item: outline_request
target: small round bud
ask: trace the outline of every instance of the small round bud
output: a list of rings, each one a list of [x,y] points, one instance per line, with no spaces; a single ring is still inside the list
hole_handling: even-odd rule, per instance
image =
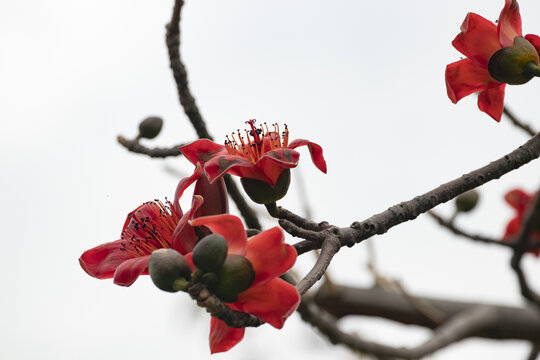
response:
[[[148,270],[153,283],[160,289],[169,292],[176,292],[181,290],[185,291],[191,274],[191,269],[187,260],[179,253],[175,250],[171,249],[157,249],[151,255],[148,264]]]
[[[290,169],[284,169],[274,186],[260,180],[249,178],[241,178],[241,183],[248,196],[255,202],[259,204],[265,204],[274,203],[284,197],[288,190],[290,183]]]
[[[210,288],[214,288],[219,282],[219,280],[216,274],[215,273],[207,272],[209,273],[204,273],[201,278],[201,282],[202,282]]]
[[[248,289],[255,279],[255,272],[250,261],[241,255],[231,254],[226,259],[218,274],[219,282],[217,286],[213,290],[215,295],[219,297],[224,302],[233,302],[237,300],[238,294]]]
[[[488,70],[491,76],[497,81],[513,85],[518,85],[526,83],[534,77],[530,67],[538,66],[539,62],[539,56],[534,46],[527,40],[520,36],[515,36],[513,46],[503,48],[495,52],[491,57],[488,64]]]
[[[218,234],[211,234],[206,236],[197,243],[193,250],[192,259],[195,266],[205,272],[217,272],[221,267],[227,256],[228,246],[226,239],[222,236]]]
[[[470,190],[458,196],[455,200],[455,204],[457,212],[469,212],[475,208],[479,200],[479,193],[475,190]]]
[[[156,137],[160,132],[162,128],[163,124],[163,120],[159,117],[148,117],[142,121],[139,125],[139,137],[143,138],[152,139]]]

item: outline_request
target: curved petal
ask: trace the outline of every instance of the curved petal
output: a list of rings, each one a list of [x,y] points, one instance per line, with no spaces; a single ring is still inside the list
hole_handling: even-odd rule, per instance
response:
[[[174,231],[172,235],[172,248],[182,254],[185,254],[192,251],[194,247],[198,240],[198,238],[193,228],[188,222],[194,217],[194,215],[203,203],[204,199],[198,195],[194,195],[192,200],[192,204],[190,210],[182,216],[178,222]]]
[[[503,237],[503,241],[504,241],[510,238],[519,234],[521,227],[521,216],[517,216],[512,219],[511,219],[507,225],[504,236]]]
[[[218,144],[208,139],[200,139],[188,144],[181,147],[179,149],[186,158],[195,165],[199,162],[204,165],[208,160],[220,154],[227,154],[227,152],[224,145]]]
[[[186,188],[190,186],[194,182],[200,178],[202,173],[202,166],[197,162],[194,173],[189,177],[181,179],[178,184],[175,193],[174,197],[173,206],[178,215],[182,216],[183,213],[179,204],[179,200]]]
[[[472,13],[468,13],[464,21],[461,26],[461,33],[457,35],[452,44],[456,49],[479,65],[486,68],[490,59],[494,52],[500,49],[501,47],[497,33],[497,28],[495,24],[479,15]]]
[[[527,34],[524,38],[527,40],[535,47],[536,51],[540,54],[540,37],[537,35],[531,34]]]
[[[125,286],[130,286],[141,274],[146,275],[148,274],[148,262],[151,255],[147,255],[131,259],[123,262],[117,269],[114,275],[114,283],[118,285]]]
[[[299,146],[307,145],[313,162],[318,169],[324,173],[328,172],[327,171],[327,167],[325,159],[324,159],[322,147],[315,143],[302,139],[296,139],[289,144],[288,148],[293,149]]]
[[[209,334],[210,349],[212,354],[227,351],[233,347],[239,342],[241,341],[244,335],[245,328],[233,328],[228,326],[222,321],[211,316],[210,336]]]
[[[105,279],[112,278],[119,265],[128,260],[134,257],[125,251],[120,250],[122,247],[123,240],[117,240],[117,241],[106,243],[93,248],[84,252],[79,259],[80,265],[87,274],[98,279]]]
[[[206,226],[214,233],[224,236],[227,241],[229,249],[228,250],[228,254],[234,254],[245,255],[247,247],[247,237],[241,220],[235,216],[227,214],[202,217],[190,221],[192,226]]]
[[[504,104],[504,93],[506,84],[501,84],[497,86],[490,88],[479,93],[478,102],[478,106],[480,110],[486,113],[499,123],[503,112]]]
[[[266,176],[271,182],[265,181],[271,185],[274,186],[284,169],[297,167],[300,155],[296,150],[284,148],[268,151],[257,161],[256,165]]]
[[[205,165],[204,169],[211,183],[222,176],[226,173],[237,176],[252,178],[267,182],[269,182],[269,180],[261,170],[250,161],[243,157],[235,155],[220,155],[208,161]]]
[[[269,281],[250,288],[244,292],[240,293],[238,297],[238,301],[234,303],[243,311],[254,315],[278,329],[282,328],[285,321],[296,309],[300,302],[300,296],[294,286],[279,278],[275,278]]]
[[[516,36],[522,36],[522,26],[521,19],[519,11],[519,6],[516,0],[505,0],[505,5],[503,9],[500,14],[498,22],[497,29],[500,44],[504,47],[512,46]]]
[[[247,251],[245,257],[250,261],[254,268],[256,276],[252,286],[276,277],[284,273],[294,265],[297,255],[296,250],[291,246],[284,243],[284,238],[283,231],[278,227],[273,227],[254,236],[249,239],[247,245]]]
[[[463,98],[471,94],[488,88],[500,84],[491,77],[486,69],[469,59],[464,59],[447,65],[445,75],[447,91],[448,96],[453,103],[456,103]]]

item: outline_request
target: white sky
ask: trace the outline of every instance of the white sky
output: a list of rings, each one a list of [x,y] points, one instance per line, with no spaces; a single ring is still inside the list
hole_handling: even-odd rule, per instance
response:
[[[194,134],[178,103],[164,42],[164,26],[169,20],[173,1],[118,0],[114,1],[0,1],[0,194],[4,204],[0,212],[1,225],[0,282],[3,286],[0,304],[0,359],[149,359],[207,359],[209,317],[183,294],[172,295],[158,291],[145,276],[128,289],[88,277],[76,262],[82,251],[117,238],[127,213],[144,201],[172,196],[178,178],[165,172],[167,166],[188,175],[192,167],[184,158],[154,160],[128,153],[116,143],[116,135],[134,136],[139,120],[151,114],[165,118],[164,132],[151,145],[166,146],[195,139]],[[477,109],[473,95],[454,106],[447,97],[444,82],[444,67],[462,56],[450,44],[468,10],[495,21],[505,1],[474,0],[434,1],[321,1],[187,0],[182,16],[183,57],[188,69],[192,90],[213,135],[219,140],[251,118],[288,124],[292,138],[307,138],[323,146],[328,164],[328,175],[319,174],[303,149],[300,165],[315,219],[346,226],[431,189],[510,152],[525,141],[527,136],[504,119],[498,124]],[[518,305],[523,303],[508,264],[510,255],[506,249],[475,244],[454,238],[423,215],[416,221],[392,229],[388,234],[372,239],[382,273],[401,280],[413,294]],[[232,350],[213,359],[271,359],[301,355],[311,359],[356,358],[342,347],[333,347],[293,315],[281,332],[267,326],[248,330],[244,341]],[[516,186],[532,192],[540,183],[538,161],[484,187],[478,212],[458,220],[460,227],[498,237],[513,214],[503,201],[503,193]],[[446,360],[459,358],[524,359],[529,349],[524,343],[470,340],[437,353],[428,359]],[[412,347],[429,334],[416,328],[388,326],[388,322],[361,318],[343,322],[345,327],[370,339]],[[361,245],[340,251],[329,271],[336,281],[365,287],[372,283],[365,267],[367,249]],[[523,119],[540,129],[538,107],[539,79],[523,86],[507,88],[506,104]],[[540,33],[539,1],[521,0],[524,33]],[[524,264],[534,286],[540,291],[540,260],[527,255]],[[293,188],[281,204],[299,212],[301,207]],[[306,271],[313,258],[305,254],[296,269]],[[436,210],[450,215],[451,205]]]

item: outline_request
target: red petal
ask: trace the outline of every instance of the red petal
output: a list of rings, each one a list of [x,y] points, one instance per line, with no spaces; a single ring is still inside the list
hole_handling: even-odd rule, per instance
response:
[[[516,36],[522,36],[522,28],[521,19],[519,11],[519,6],[516,0],[505,0],[505,5],[503,9],[500,14],[497,29],[500,44],[504,47],[512,46]]]
[[[210,349],[212,354],[220,352],[224,352],[229,350],[242,340],[243,336],[244,336],[245,328],[233,328],[228,326],[222,321],[216,318],[212,317],[211,322],[209,339],[210,343]]]
[[[147,268],[150,255],[147,255],[131,259],[123,262],[117,269],[114,275],[114,283],[118,285],[125,286],[130,286],[141,274],[148,275],[148,270]]]
[[[288,148],[293,149],[299,146],[307,145],[313,162],[318,169],[324,173],[328,172],[322,149],[318,144],[302,139],[296,139],[289,144]]]
[[[174,232],[172,236],[172,248],[182,254],[187,254],[185,253],[191,252],[196,243],[197,243],[198,239],[193,228],[189,223],[192,218],[204,201],[202,197],[198,195],[194,195],[192,201],[192,205],[189,211],[183,215],[180,219],[177,224]]]
[[[181,209],[179,204],[179,200],[186,188],[190,186],[194,181],[198,180],[201,176],[202,171],[202,167],[198,162],[197,164],[194,173],[189,177],[181,179],[178,184],[175,193],[173,204],[175,210],[181,217],[183,213]]]
[[[497,28],[495,24],[488,20],[474,13],[468,13],[461,27],[461,33],[457,35],[452,44],[455,48],[470,59],[474,61],[481,66],[486,68],[489,61],[494,52],[500,49],[501,47],[497,33]]]
[[[247,237],[242,222],[238,217],[232,215],[224,214],[221,215],[201,217],[191,221],[191,226],[206,226],[214,233],[224,236],[227,241],[229,247],[228,252],[230,254],[236,254],[243,255],[246,253],[247,245]]]
[[[536,35],[532,34],[527,34],[525,37],[525,39],[529,41],[535,48],[538,53],[540,54],[540,37]]]
[[[91,276],[100,279],[105,279],[112,278],[118,266],[127,260],[132,259],[132,256],[126,252],[119,250],[122,248],[121,244],[125,240],[117,240],[117,241],[106,243],[93,248],[83,253],[79,260],[79,262],[84,271]]]
[[[217,144],[207,139],[201,139],[188,144],[183,146],[179,148],[179,149],[187,159],[195,165],[199,162],[204,165],[208,160],[216,156],[221,153],[227,154],[227,152],[224,145]]]
[[[277,181],[279,177],[285,168],[293,168],[297,166],[300,154],[296,151],[292,149],[283,148],[270,151],[266,153],[257,161],[256,165],[265,175],[270,181],[265,181],[273,186]]]
[[[248,239],[246,257],[253,265],[256,275],[255,281],[252,286],[276,277],[284,273],[294,265],[297,255],[296,250],[291,246],[284,243],[284,237],[281,228],[277,227],[273,227],[254,236]]]
[[[524,214],[526,208],[528,204],[531,200],[532,196],[520,189],[513,189],[505,194],[505,201],[521,215]]]
[[[447,65],[445,74],[447,91],[448,96],[453,103],[456,103],[464,97],[476,92],[495,86],[500,83],[496,82],[489,74],[487,70],[469,59],[464,59]]]
[[[205,165],[205,171],[211,183],[226,173],[237,176],[252,178],[267,182],[269,182],[269,180],[261,170],[250,161],[243,157],[235,155],[220,155],[208,161]]]
[[[478,106],[480,110],[486,113],[499,123],[503,112],[504,104],[504,93],[506,84],[500,84],[499,86],[490,88],[479,93],[478,102]]]
[[[521,227],[521,216],[517,216],[508,222],[503,239],[503,241],[511,237],[518,235]]]
[[[282,328],[285,321],[296,309],[300,301],[300,297],[295,287],[279,278],[275,278],[269,281],[250,288],[244,292],[239,294],[238,301],[234,303],[243,311],[254,315],[258,317],[262,320],[279,329]]]

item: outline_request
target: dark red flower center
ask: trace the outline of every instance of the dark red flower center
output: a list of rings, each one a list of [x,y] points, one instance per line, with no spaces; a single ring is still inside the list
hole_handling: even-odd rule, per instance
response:
[[[171,203],[167,200],[165,204],[158,200],[154,201],[145,203],[128,215],[128,217],[120,238],[125,241],[121,243],[120,251],[126,251],[134,257],[138,257],[151,254],[154,250],[162,248],[171,248],[172,240],[172,236],[179,220],[179,216],[173,208]]]
[[[224,145],[230,155],[235,155],[244,157],[249,160],[254,164],[267,152],[281,148],[286,148],[288,145],[289,132],[286,123],[284,131],[280,134],[279,124],[272,124],[274,130],[270,131],[266,123],[257,128],[255,125],[256,120],[254,119],[245,122],[250,126],[251,130],[244,130],[245,138],[239,129],[231,134],[231,139],[228,135]]]

